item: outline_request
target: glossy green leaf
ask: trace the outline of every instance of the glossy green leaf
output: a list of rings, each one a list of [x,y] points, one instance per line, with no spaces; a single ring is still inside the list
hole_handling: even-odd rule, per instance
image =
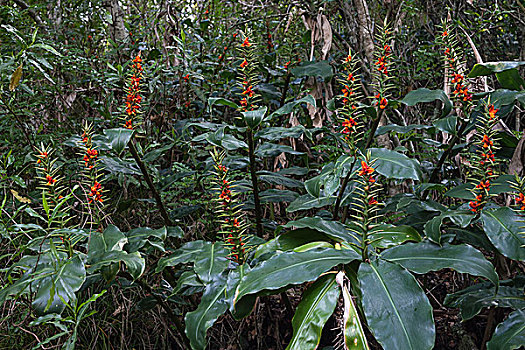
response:
[[[257,265],[248,273],[244,277],[241,281],[237,289],[235,299],[236,304],[244,297],[254,294],[263,290],[276,290],[286,286],[299,284],[317,279],[321,273],[325,272],[336,265],[347,263],[353,260],[360,259],[360,255],[352,250],[318,249],[300,253],[294,252],[285,252],[273,256]]]
[[[227,258],[229,251],[222,243],[216,242],[217,243],[206,244],[196,257],[194,263],[194,270],[204,284],[211,282],[216,276],[220,274],[228,267],[229,261]]]
[[[372,148],[370,150],[372,158],[376,160],[375,164],[375,168],[378,173],[390,179],[411,179],[420,181],[422,178],[422,174],[419,162],[406,156],[406,155],[384,148]]]
[[[460,308],[461,316],[463,321],[471,319],[478,314],[484,307],[507,307],[515,309],[525,308],[525,294],[523,293],[525,278],[514,278],[514,280],[501,281],[499,288],[488,282],[480,283],[470,286],[455,293],[447,295],[445,299],[444,304],[448,307]]]
[[[407,133],[413,130],[422,130],[432,128],[432,126],[426,125],[414,124],[403,126],[402,125],[390,124],[391,125],[381,126],[376,130],[375,136],[383,135],[390,132],[403,133]]]
[[[340,223],[340,222],[324,220],[324,219],[317,217],[306,217],[295,221],[291,221],[282,226],[285,228],[309,228],[320,232],[325,234],[330,238],[339,243],[344,241],[358,243],[356,236],[349,231],[346,226]]]
[[[307,194],[299,197],[287,207],[286,211],[290,213],[301,210],[308,210],[314,208],[318,208],[334,204],[336,199],[335,196],[320,198],[316,198],[310,195],[311,194]]]
[[[491,339],[487,344],[487,350],[514,350],[525,346],[525,309],[513,311],[508,317],[508,318],[498,325]]]
[[[450,100],[443,90],[432,90],[425,88],[421,88],[416,90],[410,91],[400,102],[408,106],[414,106],[418,103],[423,103],[432,102],[436,100],[439,100],[443,102],[443,109],[442,116],[448,115],[452,109],[452,104]]]
[[[496,73],[496,77],[501,86],[506,89],[519,90],[525,90],[525,80],[521,76],[517,69],[510,69],[502,72]]]
[[[125,234],[127,240],[127,244],[123,247],[128,253],[132,253],[137,251],[147,244],[163,252],[164,252],[164,241],[167,236],[167,231],[166,226],[158,229],[153,229],[146,227],[140,227],[131,230]]]
[[[357,309],[347,287],[344,283],[344,278],[345,274],[342,271],[337,274],[336,280],[342,290],[344,307],[343,320],[343,332],[344,342],[347,350],[369,350],[369,347]]]
[[[104,169],[114,174],[120,174],[118,173],[133,175],[142,175],[142,174],[137,164],[134,160],[124,160],[114,157],[103,156],[98,159],[104,164]]]
[[[127,145],[133,135],[134,130],[125,128],[117,128],[113,129],[108,129],[104,130],[104,133],[108,139],[112,149],[118,154],[122,152]]]
[[[468,273],[475,276],[481,276],[486,278],[496,285],[498,284],[498,276],[495,271],[493,265],[485,258],[481,252],[470,246],[466,245],[450,245],[446,244],[441,246],[426,241],[419,243],[409,243],[396,247],[388,249],[381,254],[381,257],[387,260],[398,264],[411,271],[422,274],[432,271],[437,271],[446,268],[450,268],[462,273]]]
[[[468,75],[469,78],[474,78],[479,76],[483,76],[490,75],[494,73],[502,72],[510,69],[514,69],[522,65],[525,65],[525,61],[501,61],[499,62],[488,62],[475,64],[474,66]]]
[[[325,241],[316,241],[314,242],[310,242],[293,249],[294,252],[305,252],[313,249],[322,248],[334,248],[334,245],[331,244]]]
[[[199,240],[188,242],[176,250],[170,255],[166,257],[162,257],[159,261],[156,268],[155,272],[157,273],[161,272],[164,268],[180,264],[194,262],[198,259],[201,252],[207,248],[211,243],[206,241]]]
[[[298,138],[303,135],[305,129],[302,125],[298,125],[290,128],[280,127],[271,127],[265,128],[259,131],[255,135],[255,139],[263,139],[273,141],[279,140],[285,138]]]
[[[263,107],[256,110],[250,111],[241,112],[241,113],[246,124],[249,128],[254,129],[261,124],[265,116],[267,111],[267,107]]]
[[[235,103],[227,99],[222,98],[218,98],[210,97],[208,100],[208,111],[211,112],[213,106],[216,105],[221,105],[231,107],[235,109],[237,109],[240,107]]]
[[[363,310],[370,329],[375,337],[385,350],[429,350],[434,347],[435,335],[435,328],[432,315],[432,308],[425,294],[413,276],[398,265],[380,260],[369,263],[362,263],[359,268],[358,277],[363,296],[362,301]]]
[[[300,155],[304,153],[296,151],[293,148],[287,145],[275,144],[266,142],[262,144],[255,150],[255,154],[260,157],[264,158],[271,157],[275,157],[282,153],[286,153],[294,155]]]
[[[290,350],[295,349],[299,350],[316,349],[319,344],[323,327],[328,319],[334,311],[337,304],[340,293],[340,289],[336,282],[336,275],[332,273],[321,277],[308,288],[303,294],[301,301],[297,307],[295,314],[292,320],[293,336],[286,349]]]
[[[407,225],[403,225],[397,226],[384,224],[379,226],[377,230],[370,234],[368,238],[372,241],[372,245],[375,247],[384,249],[396,246],[408,241],[421,242],[421,237],[417,230]]]
[[[287,190],[269,189],[259,193],[261,203],[270,203],[289,202],[293,202],[299,195],[298,193],[293,191]]]
[[[190,341],[192,349],[197,350],[204,350],[207,344],[206,335],[206,331],[214,324],[218,317],[225,313],[228,309],[228,304],[225,298],[225,293],[227,285],[227,276],[215,276],[214,280],[206,286],[199,305],[195,311],[189,312],[185,315],[186,333]]]
[[[290,188],[300,188],[304,187],[303,182],[287,177],[278,172],[260,171],[257,172],[258,178],[262,181],[272,185],[281,185]]]
[[[496,195],[502,193],[510,192],[513,190],[510,186],[511,182],[515,178],[511,175],[501,175],[492,181],[490,190],[490,194]],[[471,190],[475,188],[475,184],[471,183],[466,183],[455,186],[445,193],[446,196],[463,199],[469,200],[473,200],[474,196]]]
[[[272,118],[274,116],[286,115],[291,113],[296,106],[301,104],[302,103],[307,103],[315,107],[316,107],[316,102],[312,95],[306,95],[306,96],[300,99],[290,102],[287,103],[283,106],[271,114]]]
[[[435,121],[433,124],[436,128],[437,129],[443,132],[445,132],[449,134],[456,135],[457,133],[457,116],[450,116]]]
[[[495,209],[491,209],[483,210],[481,217],[483,223],[483,227],[487,236],[493,245],[497,248],[500,253],[509,258],[521,261],[525,261],[525,231],[524,227],[523,219],[511,209],[506,207]]]
[[[330,238],[318,231],[305,228],[300,228],[298,229],[286,232],[271,240],[258,246],[253,257],[258,258],[266,254],[274,254],[292,250],[303,245],[316,241],[328,240]]]
[[[321,77],[325,82],[331,79],[333,75],[332,69],[328,61],[320,61],[316,62],[312,61],[310,62],[304,62],[303,65],[293,68],[291,71],[292,74],[297,77]]]
[[[425,224],[424,229],[425,233],[429,239],[438,244],[441,242],[441,227],[444,221],[448,219],[454,224],[460,227],[464,228],[468,226],[476,217],[469,211],[449,210],[439,215],[434,217]]]
[[[87,265],[89,265],[88,272],[92,273],[99,270],[106,268],[115,263],[123,262],[126,266],[130,274],[135,279],[141,276],[145,268],[145,260],[141,256],[139,252],[129,253],[123,251],[123,248],[128,241],[125,235],[114,225],[109,225],[102,233],[98,232],[92,232],[88,247]],[[118,271],[113,270],[112,275]]]

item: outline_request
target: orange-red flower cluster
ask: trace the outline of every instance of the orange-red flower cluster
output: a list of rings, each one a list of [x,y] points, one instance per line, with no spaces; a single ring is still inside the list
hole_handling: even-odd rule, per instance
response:
[[[53,176],[47,175],[46,174],[46,178],[47,182],[46,185],[51,186],[55,185],[54,184],[57,180],[53,178],[51,177]]]
[[[351,132],[355,131],[355,127],[357,124],[357,123],[352,117],[348,117],[350,118],[344,120],[342,124],[343,128],[342,133],[347,134],[351,133]]]
[[[388,59],[392,52],[391,47],[390,45],[386,44],[385,44],[383,48],[383,52],[382,56],[379,57],[377,62],[375,62],[375,65],[378,66],[377,69],[380,72],[385,75],[388,75]]]
[[[367,177],[368,182],[371,183],[375,182],[375,180],[372,175],[375,171],[375,169],[369,166],[365,161],[361,161],[361,169],[358,173],[358,175],[366,178]]]
[[[219,198],[223,201],[223,205],[227,205],[231,200],[231,193],[230,186],[227,180],[225,179],[224,178],[221,188],[221,194],[220,192]]]
[[[48,154],[46,151],[39,151],[39,155],[37,155],[38,161],[37,159],[37,164],[40,164],[42,160],[43,159],[47,158]]]
[[[474,201],[470,201],[469,203],[470,209],[473,213],[477,213],[480,209],[482,209],[484,205],[483,203],[484,197],[482,194],[478,194],[475,199]]]
[[[250,47],[252,45],[249,41],[249,39],[247,36],[241,45],[243,47]]]
[[[254,91],[253,93],[252,87],[253,86],[249,85],[245,82],[245,91],[242,92],[242,95],[245,95],[250,98],[254,96]]]
[[[495,118],[496,117],[496,113],[500,110],[499,109],[495,109],[493,104],[491,104],[488,108],[489,119],[491,120]]]
[[[91,186],[89,195],[90,199],[89,198],[89,203],[91,203],[94,201],[103,202],[102,195],[101,190],[102,192],[102,187],[100,183],[96,181],[95,181],[93,186]]]
[[[375,104],[376,106],[379,105],[379,108],[383,110],[384,109],[386,108],[388,104],[388,100],[384,97],[382,97],[380,93],[379,93],[375,95],[375,97],[377,100]]]
[[[243,69],[247,66],[248,66],[248,63],[246,59],[245,58],[241,64],[240,63],[240,68]]]
[[[86,151],[86,153],[83,158],[83,160],[85,163],[85,167],[91,169],[94,167],[96,160],[98,156],[98,152],[97,150],[88,148]]]
[[[139,111],[142,98],[140,94],[140,83],[142,76],[143,69],[142,66],[142,61],[140,56],[136,56],[132,63],[133,74],[130,79],[130,84],[128,88],[128,93],[125,100],[126,114],[127,115],[126,120],[124,127],[130,129],[134,129],[133,120],[138,112]]]

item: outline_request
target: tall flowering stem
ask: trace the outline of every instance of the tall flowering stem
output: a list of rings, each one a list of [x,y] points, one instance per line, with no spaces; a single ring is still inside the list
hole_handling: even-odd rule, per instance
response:
[[[360,161],[361,167],[355,172],[356,179],[355,199],[353,205],[358,211],[352,215],[353,221],[359,229],[354,232],[360,237],[362,256],[365,262],[368,258],[368,248],[372,241],[369,236],[380,231],[378,227],[382,215],[377,213],[383,204],[379,201],[378,197],[382,187],[377,183],[376,174],[374,167],[374,160],[368,155]]]
[[[123,115],[123,127],[130,129],[136,129],[139,125],[139,119],[141,112],[142,97],[141,92],[141,81],[144,75],[144,71],[140,55],[137,55],[132,61],[130,77],[129,77],[125,102],[125,107]]]
[[[82,180],[82,185],[85,194],[86,200],[84,204],[87,209],[87,213],[91,218],[91,224],[99,224],[102,218],[102,213],[104,204],[103,189],[100,178],[102,176],[98,162],[99,158],[99,153],[92,141],[93,133],[93,126],[86,122],[83,126],[83,130],[81,135],[81,139],[78,143],[79,152]]]
[[[480,118],[480,123],[476,132],[474,144],[477,149],[476,153],[470,158],[472,172],[469,174],[470,182],[476,186],[471,190],[476,199],[469,202],[469,207],[472,212],[477,214],[486,204],[490,199],[494,195],[490,193],[490,187],[494,178],[497,177],[496,172],[498,165],[494,152],[498,149],[495,137],[496,131],[494,128],[498,121],[497,112],[499,111],[491,104],[484,104],[484,112]]]
[[[240,265],[246,263],[247,243],[246,231],[249,226],[246,221],[239,202],[232,182],[229,178],[229,170],[223,164],[225,153],[219,153],[215,150],[211,154],[214,164],[214,186],[218,195],[214,198],[217,208],[217,220],[220,225],[220,234],[223,236],[226,247],[230,250],[229,258],[236,263]]]
[[[372,69],[372,73],[374,81],[374,89],[375,93],[374,97],[374,103],[377,108],[377,115],[372,125],[365,148],[369,148],[372,143],[377,128],[384,112],[388,106],[394,86],[390,81],[393,77],[394,70],[393,67],[393,56],[391,43],[393,39],[392,31],[386,20],[385,21],[382,26],[379,26],[378,32],[375,36],[374,67]]]
[[[239,107],[240,112],[252,111],[259,107],[257,105],[261,97],[253,90],[257,83],[257,70],[255,52],[255,47],[254,43],[250,41],[249,37],[245,36],[239,48],[238,47],[241,60],[239,67],[239,73],[238,82],[241,88]],[[246,140],[248,145],[248,149],[250,164],[250,173],[252,184],[254,201],[257,236],[262,236],[263,232],[262,219],[262,209],[259,196],[258,180],[256,173],[256,168],[254,130],[247,125],[246,132]]]

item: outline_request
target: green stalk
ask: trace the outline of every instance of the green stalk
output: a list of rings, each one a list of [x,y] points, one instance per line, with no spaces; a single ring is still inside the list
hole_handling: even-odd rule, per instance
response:
[[[258,236],[262,237],[263,234],[261,205],[259,195],[258,182],[256,173],[256,169],[255,150],[253,132],[252,128],[247,128],[246,134],[248,143],[248,147],[250,166],[250,172],[253,190],[256,224],[256,231]]]

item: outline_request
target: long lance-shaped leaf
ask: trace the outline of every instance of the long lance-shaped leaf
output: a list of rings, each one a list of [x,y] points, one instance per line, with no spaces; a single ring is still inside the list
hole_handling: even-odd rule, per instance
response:
[[[201,250],[198,256],[195,260],[194,269],[202,282],[207,283],[211,281],[215,276],[223,272],[228,266],[229,261],[227,258],[229,252],[222,243],[216,243],[205,245],[205,249]]]
[[[422,178],[422,173],[420,164],[416,159],[412,159],[401,153],[383,148],[372,148],[370,150],[372,158],[376,159],[375,168],[378,173],[385,176],[390,179],[411,179],[420,181]]]
[[[196,350],[205,349],[207,344],[206,337],[206,331],[211,327],[218,317],[225,313],[228,309],[227,299],[225,297],[225,293],[227,286],[227,276],[221,275],[216,277],[211,283],[207,285],[202,297],[199,305],[195,311],[187,313],[185,318],[186,328],[186,333],[190,341],[192,349]]]
[[[492,244],[497,248],[500,253],[509,258],[522,261],[525,261],[525,236],[523,227],[523,223],[520,222],[521,218],[512,209],[505,207],[501,208],[484,210],[481,216],[483,223],[484,230]]]
[[[328,248],[311,250],[305,252],[286,252],[276,255],[254,267],[251,271],[244,276],[237,289],[234,304],[239,303],[242,298],[264,290],[276,290],[285,286],[299,284],[317,279],[321,273],[325,272],[334,266],[342,263],[344,264],[360,258],[359,254],[352,250],[339,250]]]
[[[296,349],[301,350],[316,349],[320,341],[323,326],[334,311],[339,297],[340,291],[335,279],[335,274],[331,273],[320,278],[309,287],[304,293],[301,301],[292,320],[293,332],[293,336],[289,344],[286,349],[291,350]]]
[[[344,331],[343,333],[346,349],[351,350],[369,350],[369,348],[357,310],[348,289],[344,284],[344,272],[340,271],[337,276],[336,280],[342,290],[343,295],[344,307],[343,323]]]
[[[487,350],[511,350],[520,348],[525,345],[525,308],[520,310],[517,310],[510,314],[506,320],[497,326],[492,338],[487,344]]]
[[[156,273],[161,272],[165,267],[174,266],[184,263],[195,262],[199,257],[202,251],[206,249],[212,243],[200,240],[196,241],[192,241],[185,244],[181,247],[176,250],[170,255],[166,257],[161,258],[157,264]]]
[[[446,268],[451,268],[461,273],[468,273],[472,275],[485,277],[497,286],[498,278],[493,266],[489,261],[485,259],[482,253],[469,245],[449,245],[439,246],[426,241],[421,243],[409,243],[386,250],[381,256],[385,259],[398,264],[411,271],[422,274],[426,273],[430,271],[435,271]]]
[[[385,261],[378,260],[374,262],[361,264],[358,273],[358,277],[363,295],[362,303],[366,319],[373,334],[385,350],[429,350],[433,348],[435,339],[435,328],[432,316],[432,308],[425,294],[413,276],[398,265]]]

